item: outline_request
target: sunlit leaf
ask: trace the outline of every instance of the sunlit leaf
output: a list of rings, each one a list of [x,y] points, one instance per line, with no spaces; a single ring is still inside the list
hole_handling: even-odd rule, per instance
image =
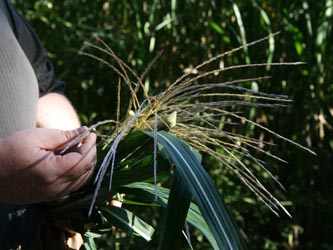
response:
[[[139,235],[143,238],[148,241],[152,239],[151,238],[154,232],[154,228],[147,223],[142,220],[131,212],[125,209],[113,206],[108,206],[110,207],[103,206],[101,210],[108,221],[108,222],[124,231],[125,232],[129,235],[133,233],[135,233]]]
[[[217,250],[219,249],[216,243],[216,241],[207,224],[203,218],[198,207],[193,203],[191,203],[187,216],[187,222],[198,229],[207,239],[210,243],[213,249]],[[155,188],[153,184],[147,183],[132,183],[127,185],[126,184],[126,189],[122,189],[127,193],[131,193],[142,199],[153,202],[155,198]],[[168,200],[169,194],[169,189],[161,187],[157,187],[157,201],[161,206],[166,208]]]
[[[163,131],[157,133],[157,140],[169,154],[170,159],[172,160],[191,193],[209,227],[213,234],[220,249],[243,249],[244,247],[237,228],[226,207],[220,195],[210,177],[193,153],[189,146],[178,138]],[[146,133],[152,136],[152,133]]]

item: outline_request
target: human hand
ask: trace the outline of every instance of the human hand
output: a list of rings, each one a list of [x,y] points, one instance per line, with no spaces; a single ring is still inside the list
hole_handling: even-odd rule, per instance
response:
[[[84,184],[87,179],[91,176],[96,160],[96,135],[92,133],[88,133],[82,140],[80,146],[74,145],[62,155],[57,153],[70,141],[78,135],[84,132],[88,128],[82,127],[75,130],[67,131],[39,128],[21,131],[7,137],[0,141],[0,157],[1,161],[0,174],[0,201],[15,204],[26,204],[56,200],[70,194]]]

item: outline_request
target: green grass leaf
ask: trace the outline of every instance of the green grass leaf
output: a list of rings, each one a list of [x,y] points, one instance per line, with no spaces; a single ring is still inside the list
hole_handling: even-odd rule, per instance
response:
[[[113,206],[103,206],[103,207],[99,209],[102,211],[103,215],[107,220],[110,224],[114,225],[129,235],[132,235],[132,233],[136,233],[137,234],[143,238],[148,241],[150,241],[154,232],[154,228],[147,223],[142,220],[131,212],[123,208],[121,208]]]
[[[219,249],[215,239],[207,224],[203,218],[200,212],[198,207],[192,202],[189,209],[186,220],[187,222],[196,228],[204,235],[211,245],[213,249]],[[153,202],[155,198],[155,188],[153,184],[147,183],[140,183],[132,183],[127,185],[122,191],[125,193],[129,193],[133,194],[137,197],[139,197],[147,202]],[[169,189],[161,187],[157,187],[157,203],[166,209],[167,205],[169,196]]]
[[[167,209],[162,228],[162,232],[161,237],[159,244],[159,250],[179,249],[180,242],[186,218],[187,213],[191,202],[192,195],[179,174],[177,170],[175,172],[172,185],[168,200]]]
[[[176,137],[166,132],[162,131],[157,133],[157,140],[164,148],[168,153],[170,158],[175,165],[185,183],[192,194],[194,199],[198,205],[202,215],[206,221],[216,240],[219,249],[245,249],[244,245],[237,228],[222,199],[217,189],[212,180],[188,145],[184,142]],[[147,132],[148,135],[153,136],[153,133]]]

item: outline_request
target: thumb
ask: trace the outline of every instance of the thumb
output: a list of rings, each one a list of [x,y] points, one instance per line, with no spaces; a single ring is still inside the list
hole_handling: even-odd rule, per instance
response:
[[[60,150],[63,148],[75,138],[79,136],[80,135],[84,135],[75,143],[73,143],[73,145],[79,143],[82,139],[86,133],[83,133],[88,130],[88,128],[84,126],[73,130],[69,130],[67,131],[55,129],[47,129],[45,135],[44,133],[43,139],[46,141],[43,141],[45,149],[48,150]]]

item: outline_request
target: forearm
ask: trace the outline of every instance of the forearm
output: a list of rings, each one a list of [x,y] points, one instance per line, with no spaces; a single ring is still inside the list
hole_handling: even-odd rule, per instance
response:
[[[77,115],[75,110],[72,105],[65,96],[57,93],[49,93],[39,99],[37,107],[37,127],[50,128],[55,128],[65,130],[69,130],[74,129],[80,127],[80,122]]]

